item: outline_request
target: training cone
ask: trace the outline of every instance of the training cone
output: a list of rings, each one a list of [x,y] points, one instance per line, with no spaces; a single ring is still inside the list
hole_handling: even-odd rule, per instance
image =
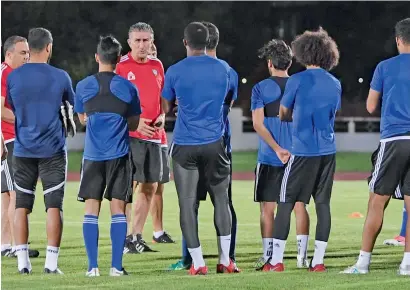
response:
[[[350,214],[349,217],[350,218],[362,218],[365,216],[359,212],[354,212]]]

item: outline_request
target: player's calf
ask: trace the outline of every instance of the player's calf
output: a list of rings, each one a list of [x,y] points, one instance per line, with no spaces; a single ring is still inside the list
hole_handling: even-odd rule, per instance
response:
[[[29,258],[28,237],[28,216],[32,211],[34,203],[34,190],[30,190],[19,187],[25,191],[23,192],[17,188],[16,195],[16,207],[14,223],[14,228],[16,249],[16,253],[18,265],[18,270],[20,274],[27,274],[31,273],[32,269],[31,263]]]
[[[296,202],[294,209],[296,220],[297,245],[298,249],[297,260],[297,268],[309,268],[309,263],[307,255],[307,251],[309,238],[309,223],[310,225],[309,215],[307,211],[307,205],[301,202]]]
[[[261,210],[260,222],[262,239],[263,249],[263,263],[265,263],[270,259],[272,255],[273,243],[273,225],[275,212],[276,204],[275,202],[261,202],[260,206]]]
[[[63,227],[63,214],[62,210],[64,194],[64,183],[59,188],[52,191],[44,190],[45,194],[44,198],[47,214],[47,237],[48,243],[46,251],[46,259],[44,269],[44,273],[51,274],[63,274],[58,268],[58,260]]]

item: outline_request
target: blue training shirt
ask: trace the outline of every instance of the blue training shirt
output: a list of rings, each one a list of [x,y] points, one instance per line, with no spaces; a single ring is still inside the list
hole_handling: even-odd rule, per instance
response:
[[[410,132],[410,54],[406,53],[394,57],[381,62],[376,67],[370,87],[381,94],[381,122],[380,126],[381,136],[382,139],[405,134]]]
[[[166,73],[164,87],[162,92],[162,96],[169,101],[178,100],[178,114],[175,126],[174,132],[173,143],[180,145],[200,145],[215,142],[223,136],[225,126],[223,116],[223,105],[229,89],[230,83],[229,71],[230,67],[224,64],[218,59],[205,55],[199,56],[190,56],[169,67]]]
[[[101,161],[110,160],[122,157],[129,153],[129,133],[127,119],[128,117],[140,115],[141,111],[139,96],[136,88],[132,83],[120,76],[112,72],[101,72],[84,79],[77,84],[75,100],[75,112],[83,114],[84,112],[87,116],[86,135],[84,153],[84,159],[95,161]]]
[[[278,118],[280,101],[288,78],[286,77],[271,77],[256,84],[252,89],[251,104],[251,110],[253,111],[260,108],[264,108],[264,112],[265,116],[264,121],[264,125],[271,134],[274,139],[283,149],[290,150],[292,143],[292,122],[283,122]],[[259,140],[258,159],[258,163],[281,167],[285,166],[280,160],[273,149],[258,135]]]
[[[337,110],[341,108],[341,84],[336,78],[324,69],[319,68],[317,69],[307,69],[291,76],[287,82],[284,95],[280,104],[289,109],[293,109],[293,118],[292,141],[291,153],[296,156],[319,156],[332,154],[336,153],[336,148],[334,130],[334,123]]]
[[[15,116],[15,128],[16,136],[13,154],[18,157],[35,158],[48,158],[65,151],[65,144],[66,140],[62,120],[60,116],[60,108],[63,100],[67,100],[70,104],[74,104],[74,93],[71,80],[68,74],[63,70],[54,67],[45,63],[27,63],[11,72],[7,80],[7,97]]]
[[[227,152],[231,153],[232,151],[231,142],[230,144],[231,137],[231,133],[230,124],[228,116],[231,106],[231,102],[236,100],[238,95],[238,75],[236,71],[235,71],[231,66],[229,70],[230,81],[229,90],[226,97],[223,109],[223,118],[225,126],[225,130],[224,137],[227,150]],[[221,59],[217,59],[220,61],[226,66],[230,65],[225,61]]]

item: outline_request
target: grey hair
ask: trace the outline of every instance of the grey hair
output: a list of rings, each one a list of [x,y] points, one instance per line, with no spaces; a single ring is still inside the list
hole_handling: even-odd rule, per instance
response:
[[[150,25],[146,23],[142,22],[137,22],[139,23],[136,23],[131,26],[130,25],[129,32],[127,33],[131,34],[129,33],[136,31],[141,32],[150,32],[152,36],[152,39],[154,39],[154,31]]]
[[[4,54],[7,55],[5,54],[9,51],[13,51],[15,47],[16,44],[20,42],[27,42],[27,39],[21,36],[14,35],[6,39],[6,40],[4,43]]]

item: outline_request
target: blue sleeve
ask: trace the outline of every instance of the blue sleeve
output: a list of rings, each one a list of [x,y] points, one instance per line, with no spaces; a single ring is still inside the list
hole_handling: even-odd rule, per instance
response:
[[[336,82],[338,83],[338,89],[339,97],[338,95],[339,99],[338,100],[337,111],[341,110],[341,103],[342,89],[340,81]]]
[[[137,88],[131,83],[130,82],[131,86],[130,85],[131,96],[132,96],[128,112],[128,117],[133,116],[137,116],[141,114],[142,113],[141,108],[139,94]]]
[[[176,95],[174,85],[175,87],[175,81],[174,68],[171,66],[167,71],[165,75],[165,79],[164,86],[162,92],[162,97],[169,101],[173,101],[175,99]]]
[[[286,84],[285,90],[280,104],[289,109],[293,109],[294,104],[298,88],[299,82],[297,78],[293,76],[291,76],[288,80]]]
[[[110,89],[113,94],[123,101],[129,104],[128,112],[127,113],[127,117],[131,116],[140,115],[141,111],[139,95],[137,88],[131,82],[120,76],[116,74],[111,81],[110,85]]]
[[[74,104],[74,108],[75,112],[82,114],[85,113],[84,107],[83,104],[90,99],[98,94],[99,89],[99,85],[95,77],[94,76],[90,76],[83,80],[78,83],[76,89]]]
[[[371,89],[372,89],[378,92],[382,92],[383,88],[383,80],[382,67],[382,63],[379,63],[376,68],[374,72],[372,80],[370,85]]]
[[[251,101],[251,111],[253,111],[260,108],[263,108],[265,105],[262,98],[261,93],[260,84],[256,84],[253,88],[252,90]]]
[[[14,114],[15,110],[14,105],[12,99],[10,91],[11,83],[11,81],[10,74],[7,79],[6,86],[6,95],[7,101],[11,108]]]
[[[238,75],[234,69],[232,67],[230,70],[230,81],[231,89],[233,93],[232,98],[233,101],[237,100],[238,96]]]
[[[65,91],[64,90],[63,100],[65,100],[69,102],[72,106],[74,103],[75,94],[74,92],[71,79],[67,72],[63,71],[64,73]]]

